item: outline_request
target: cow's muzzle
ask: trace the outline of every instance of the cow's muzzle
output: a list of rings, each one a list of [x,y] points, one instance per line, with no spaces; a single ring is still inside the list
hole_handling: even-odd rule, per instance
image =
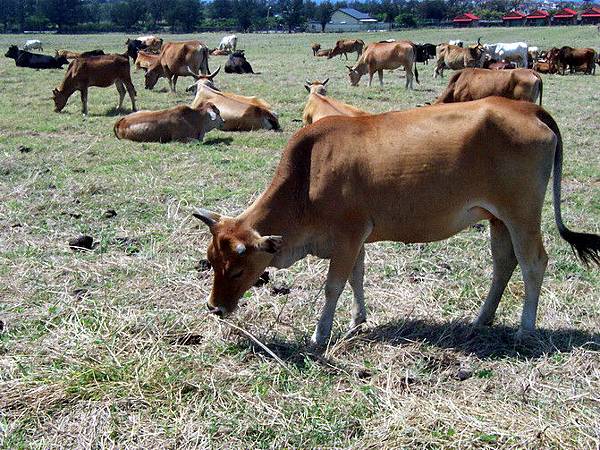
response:
[[[207,303],[206,305],[208,310],[210,313],[215,315],[220,318],[222,318],[224,315],[224,310],[220,307],[213,307],[209,304]]]

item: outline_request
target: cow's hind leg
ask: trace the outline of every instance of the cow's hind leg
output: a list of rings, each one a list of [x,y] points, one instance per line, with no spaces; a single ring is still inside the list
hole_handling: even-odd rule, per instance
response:
[[[513,273],[517,263],[510,234],[503,222],[498,219],[491,219],[490,224],[491,250],[493,262],[493,278],[491,288],[475,322],[475,326],[483,326],[492,324],[499,303],[506,287]]]
[[[117,109],[122,111],[124,97],[125,97],[126,90],[122,82],[123,81],[117,80],[115,83],[115,85],[119,94],[119,101]]]
[[[378,73],[379,82],[381,87],[383,87],[383,71],[384,70],[380,69],[376,72]]]
[[[82,111],[83,115],[87,115],[88,113],[88,103],[87,105],[88,99],[88,87],[84,87],[80,90],[80,94],[82,103]]]
[[[365,250],[363,245],[360,250],[350,276],[349,282],[353,292],[353,302],[351,315],[352,315],[349,331],[351,333],[357,330],[362,324],[366,322],[366,312],[364,294],[364,266]]]

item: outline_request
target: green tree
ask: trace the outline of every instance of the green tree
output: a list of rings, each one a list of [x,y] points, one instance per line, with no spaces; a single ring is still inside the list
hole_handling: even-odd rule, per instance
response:
[[[330,22],[332,14],[335,10],[333,4],[329,1],[324,1],[318,5],[316,13],[316,18],[319,22],[322,28],[322,32],[324,32],[327,24]]]
[[[114,23],[126,30],[131,30],[136,23],[144,17],[146,13],[145,4],[143,0],[127,0],[114,4],[111,10],[111,18]]]
[[[303,15],[304,8],[303,5],[303,0],[280,0],[280,4],[281,16],[285,25],[288,27],[288,32],[291,33],[294,28],[300,25],[305,21],[305,17]]]
[[[152,19],[152,23],[155,27],[158,22],[164,19],[165,14],[172,6],[173,1],[169,0],[146,0],[146,10]]]
[[[49,21],[58,27],[58,32],[62,33],[67,26],[77,24],[81,16],[82,8],[82,0],[39,0],[40,11],[46,16]]]
[[[201,20],[201,16],[200,3],[196,0],[175,0],[170,10],[166,11],[166,18],[173,31],[179,28],[186,32],[192,32]]]

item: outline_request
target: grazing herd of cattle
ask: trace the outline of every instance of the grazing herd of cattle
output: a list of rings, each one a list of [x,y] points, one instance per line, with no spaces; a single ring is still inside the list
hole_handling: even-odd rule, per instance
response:
[[[214,270],[213,286],[207,303],[209,311],[221,316],[236,310],[239,300],[268,266],[285,268],[309,254],[331,260],[325,288],[326,303],[312,338],[314,345],[325,346],[330,337],[337,301],[348,280],[354,293],[350,330],[357,330],[366,320],[363,284],[365,243],[387,240],[411,243],[443,240],[481,220],[490,220],[493,267],[493,283],[475,324],[491,325],[505,287],[518,263],[525,283],[525,298],[518,337],[534,331],[538,301],[547,261],[540,230],[542,206],[549,177],[553,174],[555,220],[559,232],[584,262],[600,263],[600,236],[568,230],[561,214],[562,140],[556,121],[541,107],[543,84],[538,72],[579,71],[593,75],[597,56],[593,49],[554,48],[542,53],[524,43],[472,44],[453,42],[437,45],[391,40],[370,43],[345,38],[324,52],[317,43],[312,45],[313,55],[331,57],[357,52],[357,63],[347,67],[350,84],[356,86],[364,75],[369,74],[369,87],[375,72],[383,85],[383,70],[405,69],[407,90],[419,82],[417,64],[436,58],[433,76],[443,76],[444,69],[461,70],[452,76],[446,89],[431,105],[406,111],[373,114],[327,96],[327,81],[306,81],[308,99],[303,114],[304,127],[290,139],[269,187],[247,210],[235,218],[200,209],[193,214],[210,228],[212,239],[206,254]],[[58,68],[72,60],[62,83],[53,92],[56,112],[62,110],[73,92],[80,90],[83,112],[87,113],[87,88],[117,85],[120,109],[127,91],[134,111],[136,92],[130,76],[130,59],[145,72],[145,88],[152,89],[160,78],[167,78],[171,90],[175,92],[178,76],[192,76],[196,82],[186,90],[196,94],[192,103],[158,111],[136,111],[119,119],[113,127],[117,138],[145,142],[185,141],[202,138],[211,128],[229,131],[280,130],[277,116],[263,99],[220,91],[214,80],[221,67],[211,74],[208,64],[209,55],[229,55],[227,73],[253,73],[233,35],[225,37],[212,52],[201,41],[165,42],[153,35],[127,41],[126,54],[105,54],[100,50],[82,53],[60,50],[55,57],[33,54],[12,45],[7,54],[19,67]]]

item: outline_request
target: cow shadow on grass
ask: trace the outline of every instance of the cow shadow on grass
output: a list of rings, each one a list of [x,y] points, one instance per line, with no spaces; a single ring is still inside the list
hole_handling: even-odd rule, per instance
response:
[[[469,323],[461,321],[445,322],[437,322],[420,319],[408,319],[395,321],[371,328],[367,327],[364,332],[344,342],[343,338],[333,339],[332,345],[343,344],[343,351],[353,353],[353,347],[363,348],[364,344],[372,344],[383,343],[387,345],[402,347],[419,343],[438,348],[451,350],[489,360],[511,358],[519,360],[547,357],[557,353],[570,352],[578,348],[600,351],[600,333],[591,333],[571,328],[559,329],[538,328],[536,334],[520,343],[515,340],[516,327],[498,325],[476,329]],[[346,371],[337,357],[335,362],[319,353],[310,350],[308,344],[308,335],[300,341],[288,341],[277,338],[257,337],[269,350],[269,352],[252,340],[243,340],[237,344],[270,359],[274,355],[282,360],[302,370],[310,359],[335,371]]]
[[[232,144],[234,138],[230,137],[214,137],[216,138],[204,139],[203,144],[206,145],[224,145],[228,146]]]

